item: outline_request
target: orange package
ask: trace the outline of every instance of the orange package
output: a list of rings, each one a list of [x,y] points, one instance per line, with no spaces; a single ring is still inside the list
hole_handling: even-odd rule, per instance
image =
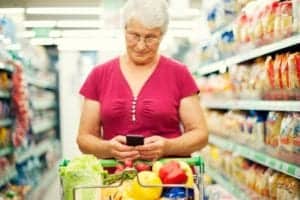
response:
[[[290,88],[289,83],[289,70],[288,59],[289,53],[285,54],[282,55],[282,60],[280,70],[281,75],[280,88],[285,89]]]
[[[300,53],[298,52],[296,53],[290,54],[288,58],[289,72],[289,77],[290,87],[294,89],[295,88],[300,88]]]
[[[267,74],[269,82],[270,88],[273,89],[275,88],[275,76],[274,65],[274,61],[273,61],[271,56],[268,56],[266,59],[265,63],[265,67],[267,70]]]

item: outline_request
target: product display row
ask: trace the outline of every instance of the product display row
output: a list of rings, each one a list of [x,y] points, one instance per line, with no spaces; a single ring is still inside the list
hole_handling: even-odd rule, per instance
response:
[[[299,1],[280,1],[272,0],[260,1],[232,1],[239,5],[245,3],[234,16],[226,6],[230,1],[215,1],[221,6],[208,16],[208,22],[212,34],[210,39],[199,48],[200,63],[198,68],[194,71],[200,90],[201,105],[205,108],[205,115],[210,133],[209,140],[210,145],[201,152],[206,164],[206,173],[218,184],[238,199],[299,199],[300,159],[299,144],[300,134],[299,130],[300,124],[299,118],[300,106],[299,50],[300,39],[299,34]],[[231,19],[227,16],[231,15]]]
[[[294,52],[290,53],[276,54],[274,57],[270,56],[257,58],[254,62],[250,62],[229,67],[229,71],[226,73],[204,77],[198,79],[200,89],[204,93],[215,94],[228,99],[253,99],[276,100],[299,100],[300,98],[300,56],[299,52]]]
[[[209,129],[211,133],[220,135],[224,137],[227,137],[236,142],[243,144],[260,151],[267,152],[273,156],[300,165],[299,148],[299,130],[300,122],[299,113],[265,112],[258,112],[252,111],[248,112],[238,111],[231,111],[225,112],[215,111],[207,112],[207,121]],[[217,122],[218,126],[214,126]]]
[[[61,156],[61,147],[60,140],[58,107],[55,102],[58,100],[57,75],[55,68],[50,65],[39,67],[40,58],[45,58],[44,51],[32,48],[30,54],[28,49],[10,50],[6,41],[12,41],[15,31],[9,30],[13,25],[7,26],[11,21],[4,17],[0,21],[5,21],[0,28],[2,36],[0,40],[0,91],[1,89],[0,101],[0,199],[11,199],[15,200],[36,199],[40,199],[43,193],[55,177],[57,170],[51,171],[58,163]]]
[[[213,34],[211,39],[204,45],[200,49],[199,56],[200,54],[201,65],[207,64],[213,62],[226,58],[242,51],[242,52],[260,46],[277,41],[281,39],[289,37],[293,34],[298,34],[300,29],[298,24],[299,16],[299,1],[258,0],[248,1],[245,7],[242,8],[235,20],[231,21],[227,26],[218,31]],[[208,24],[213,24],[211,19],[215,19],[216,25],[218,20],[223,20],[223,18],[212,17],[208,14]],[[223,13],[231,13],[228,9]]]
[[[203,155],[207,163],[207,173],[216,178],[219,183],[233,192],[238,199],[279,199],[277,200],[296,199],[299,197],[299,193],[300,181],[293,177],[284,174],[239,156],[239,154],[226,151],[212,145],[210,145],[203,150]],[[228,180],[228,185],[226,185]]]

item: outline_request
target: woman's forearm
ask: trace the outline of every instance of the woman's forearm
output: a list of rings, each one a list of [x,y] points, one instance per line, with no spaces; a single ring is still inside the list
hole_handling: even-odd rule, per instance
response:
[[[166,151],[164,156],[189,156],[194,152],[203,148],[208,142],[208,133],[205,129],[205,131],[201,131],[201,130],[196,129],[185,133],[181,136],[176,138],[168,139],[167,142],[166,147],[167,145]]]
[[[96,136],[89,134],[79,134],[78,138],[77,136],[77,141],[79,148],[80,149],[82,153],[88,154],[92,154],[98,157],[99,158],[110,158],[112,157],[109,150],[109,143],[106,141]]]

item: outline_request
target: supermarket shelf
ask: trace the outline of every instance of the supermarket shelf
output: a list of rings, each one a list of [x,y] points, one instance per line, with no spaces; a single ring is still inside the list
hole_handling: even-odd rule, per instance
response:
[[[50,141],[46,140],[46,141],[40,143],[36,146],[31,146],[27,151],[23,152],[20,153],[15,155],[16,161],[17,163],[21,163],[27,160],[32,157],[38,157],[47,152],[51,147],[52,146]]]
[[[275,111],[300,111],[300,101],[280,101],[260,100],[219,100],[212,99],[208,100],[203,100],[202,103],[205,107],[213,109],[230,109],[251,110],[263,110],[270,111],[268,110]]]
[[[35,78],[28,76],[26,78],[29,84],[34,85],[41,88],[48,89],[52,89],[52,90],[56,89],[56,86],[52,83],[48,82],[44,80],[35,79]]]
[[[246,192],[245,192],[237,185],[229,179],[216,170],[207,165],[205,167],[205,173],[206,173],[214,180],[219,184],[226,190],[238,199],[250,200],[250,199],[246,197],[248,196]]]
[[[14,69],[12,65],[9,65],[2,62],[0,62],[0,70],[8,71],[9,72],[13,72]]]
[[[12,124],[12,120],[8,118],[4,119],[0,119],[0,127],[4,127],[9,126]]]
[[[298,179],[300,179],[300,166],[299,166],[292,164],[286,162],[272,157],[263,153],[257,151],[248,147],[235,143],[227,139],[214,135],[210,134],[209,138],[209,142],[223,149],[230,151],[235,152],[246,158],[261,164],[294,177]]]
[[[52,100],[48,101],[50,100],[35,100],[37,101],[32,101],[32,105],[34,109],[38,110],[42,110],[54,108],[56,107],[56,103]]]
[[[5,156],[11,154],[12,154],[13,150],[12,147],[4,147],[6,148],[1,148],[0,151],[0,157]]]
[[[57,125],[57,122],[52,120],[45,120],[47,119],[43,120],[39,122],[34,122],[32,125],[33,134],[38,134],[42,133],[51,129]]]
[[[43,197],[43,196],[48,189],[49,185],[51,185],[58,176],[58,170],[59,162],[57,162],[54,167],[50,169],[46,172],[45,173],[40,180],[40,182],[38,186],[34,188],[27,194],[25,199],[27,200],[31,200],[42,199]]]
[[[10,93],[9,92],[4,90],[0,90],[0,98],[10,98]]]
[[[203,75],[211,73],[220,70],[224,69],[224,67],[229,66],[243,62],[263,55],[277,51],[281,49],[296,45],[300,43],[300,35],[295,35],[277,42],[259,47],[255,49],[247,51],[220,61],[214,62],[214,63],[203,66],[198,68],[197,72],[199,75]]]
[[[5,178],[1,178],[0,181],[0,187],[4,186],[5,185],[13,178],[17,175],[17,172],[15,168],[12,168],[8,170],[8,173],[3,177]]]

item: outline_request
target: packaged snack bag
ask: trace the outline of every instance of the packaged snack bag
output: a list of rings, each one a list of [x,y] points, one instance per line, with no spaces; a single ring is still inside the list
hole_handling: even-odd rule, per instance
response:
[[[285,113],[281,123],[279,139],[279,148],[286,151],[291,152],[292,150],[292,143],[291,138],[290,138],[294,129],[294,124],[295,120],[293,120],[292,113]]]
[[[280,24],[280,31],[282,35],[282,37],[287,37],[291,35],[293,31],[293,19],[292,2],[290,1],[283,1],[285,2],[280,2],[280,6],[279,4],[280,10],[280,19],[281,17]]]
[[[293,123],[293,129],[288,136],[289,140],[291,143],[291,151],[297,154],[299,154],[300,152],[300,113],[293,113],[292,119]]]
[[[265,63],[265,67],[267,70],[267,72],[269,83],[270,88],[273,89],[275,88],[275,74],[274,63],[271,56],[268,56],[266,59]]]
[[[275,73],[274,74],[275,76],[274,81],[275,85],[275,89],[277,89],[281,88],[282,83],[281,85],[282,80],[281,75],[281,74],[280,70],[282,61],[282,56],[281,54],[277,54],[275,58],[274,65],[274,69]]]
[[[278,197],[275,199],[280,200],[284,200],[288,199],[286,198],[288,194],[287,187],[287,183],[288,177],[286,175],[282,175],[278,180],[277,185],[278,183],[276,193],[277,193],[276,197]]]
[[[281,79],[280,84],[280,88],[285,89],[290,88],[289,83],[289,71],[288,58],[289,54],[287,53],[288,54],[283,54],[282,56],[282,60],[280,69]]]
[[[296,88],[300,88],[300,54],[299,51],[296,55],[295,53],[295,59],[296,71],[297,81]]]
[[[288,58],[289,74],[289,80],[290,88],[300,88],[300,53],[298,52],[296,53],[290,54]]]
[[[266,142],[269,146],[270,145],[275,148],[276,147],[278,147],[279,140],[279,136],[281,123],[283,117],[283,113],[279,112],[270,112],[267,119],[266,125],[267,129],[266,136]]]
[[[292,0],[293,14],[294,20],[293,29],[295,33],[300,32],[300,0]]]
[[[288,178],[287,189],[288,193],[286,197],[286,199],[290,199],[297,200],[300,198],[300,181],[292,177],[290,177]]]
[[[273,12],[275,12],[274,25],[274,39],[278,40],[278,39],[282,38],[281,27],[281,15],[280,2],[277,6],[277,3],[275,7],[274,6],[275,11]]]
[[[277,190],[279,178],[283,175],[282,174],[277,172],[275,172],[269,177],[268,181],[269,191],[269,195],[272,200],[274,200],[272,199],[276,200],[277,194]]]
[[[279,5],[279,1],[273,1],[267,5],[265,9],[264,14],[262,18],[262,21],[264,33],[264,39],[265,41],[269,41],[273,40],[274,34],[274,23],[277,16],[276,14],[277,8]]]

